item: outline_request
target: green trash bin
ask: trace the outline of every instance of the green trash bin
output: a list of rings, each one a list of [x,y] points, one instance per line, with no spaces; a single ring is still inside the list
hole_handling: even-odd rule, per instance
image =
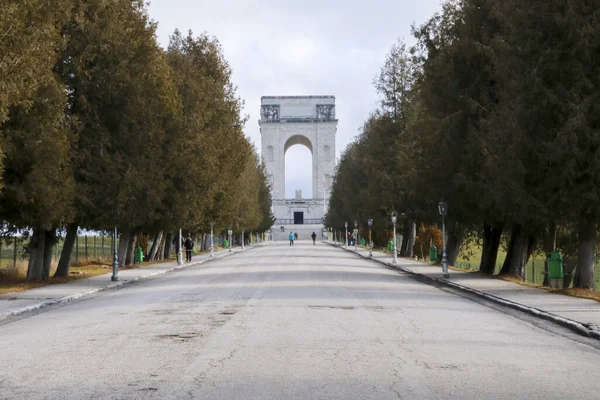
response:
[[[429,257],[430,261],[437,261],[438,257],[437,254],[437,247],[435,246],[430,246],[429,253]]]
[[[547,254],[548,274],[548,279],[560,279],[564,278],[564,274],[563,261],[562,256],[560,252],[552,252]]]
[[[364,246],[366,245],[366,242],[364,238],[362,238],[361,241],[361,245]]]
[[[228,248],[229,247],[229,243],[227,239],[226,238],[223,242],[224,248]]]
[[[142,248],[139,247],[135,249],[134,254],[134,264],[140,264],[144,261],[144,257],[143,253]]]
[[[388,241],[387,246],[387,250],[391,252],[393,252],[393,241]]]

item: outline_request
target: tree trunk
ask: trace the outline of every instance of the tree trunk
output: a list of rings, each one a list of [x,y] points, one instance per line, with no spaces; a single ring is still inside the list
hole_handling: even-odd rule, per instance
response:
[[[149,260],[156,260],[159,249],[162,242],[163,235],[163,231],[159,231],[156,235],[150,251],[150,256]]]
[[[500,240],[503,229],[502,227],[494,227],[488,224],[484,224],[484,226],[482,256],[479,271],[489,275],[494,274]]]
[[[57,269],[54,275],[56,277],[65,277],[69,275],[69,270],[71,262],[71,258],[73,250],[75,244],[75,240],[77,237],[78,227],[78,223],[72,223],[67,226],[67,230]]]
[[[405,256],[412,258],[414,255],[414,247],[416,239],[416,224],[414,221],[411,223],[410,230],[410,236],[407,245],[407,255]]]
[[[52,260],[53,250],[56,240],[56,229],[52,229],[44,232],[45,238],[43,258],[42,275],[42,280],[48,280],[50,277],[51,264]]]
[[[132,233],[130,236],[127,248],[127,251],[125,259],[125,265],[132,265],[134,260],[134,254],[136,246],[137,239],[137,235]]]
[[[564,274],[563,283],[563,288],[569,288],[573,285],[575,272],[577,263],[577,259],[564,258],[563,261]],[[548,284],[547,286],[549,286],[549,282]]]
[[[447,245],[447,259],[449,265],[455,266],[460,250],[461,245],[464,238],[464,229],[462,229],[459,223],[455,222],[448,225],[449,229],[447,233],[448,238]]]
[[[587,220],[585,221],[581,221],[579,225],[579,233],[578,237],[579,245],[578,259],[574,282],[574,287],[577,288],[595,290],[594,274],[596,233],[596,223]]]
[[[165,241],[165,243],[163,255],[163,259],[169,259],[172,251],[173,239],[173,234],[171,233],[167,233]]]
[[[513,227],[511,235],[507,257],[499,274],[508,274],[524,280],[526,279],[526,266],[533,249],[534,239],[522,225],[518,224]]]
[[[27,280],[30,281],[42,280],[43,274],[44,253],[45,241],[45,231],[39,228],[34,228],[32,234],[29,245],[29,253],[30,251],[27,275]]]
[[[130,240],[132,234],[132,230],[126,230],[122,231],[119,239],[118,250],[118,262],[120,266],[124,266],[126,261],[126,257]]]
[[[154,234],[153,239],[152,246],[151,244],[149,251],[148,249],[147,259],[148,261],[152,261],[153,259],[153,255],[157,254],[156,253],[159,240],[159,233],[161,232],[158,232]]]
[[[157,253],[157,260],[161,261],[164,259],[164,255],[166,243],[166,235],[163,234],[163,235],[159,249]]]
[[[142,248],[142,252],[146,257],[148,254],[148,235],[144,233],[140,233],[136,236],[138,236],[136,243],[137,247],[138,247]]]
[[[402,242],[400,250],[400,256],[402,257],[407,257],[408,242],[410,238],[410,234],[412,225],[410,220],[407,220],[403,228]]]
[[[557,232],[556,225],[553,221],[549,223],[547,231],[545,232],[544,243],[544,250],[546,258],[548,253],[556,251],[556,236]],[[543,286],[549,286],[548,272],[548,268],[547,261],[544,261],[544,277]]]

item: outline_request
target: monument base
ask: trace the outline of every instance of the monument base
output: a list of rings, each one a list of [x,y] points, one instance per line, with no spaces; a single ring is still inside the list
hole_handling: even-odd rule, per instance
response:
[[[275,226],[286,225],[306,225],[321,224],[325,215],[326,211],[323,199],[295,199],[293,200],[273,200],[273,213],[276,219]]]

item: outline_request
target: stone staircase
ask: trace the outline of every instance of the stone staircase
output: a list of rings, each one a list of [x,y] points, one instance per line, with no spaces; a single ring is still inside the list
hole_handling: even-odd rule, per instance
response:
[[[317,236],[317,240],[322,240],[322,228],[323,228],[321,224],[309,224],[305,225],[284,225],[285,232],[281,232],[281,225],[273,226],[273,241],[287,241],[290,232],[298,232],[298,240],[311,240],[311,235],[314,230]]]

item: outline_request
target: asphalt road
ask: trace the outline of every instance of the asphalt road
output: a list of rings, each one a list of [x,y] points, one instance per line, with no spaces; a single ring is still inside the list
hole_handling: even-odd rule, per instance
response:
[[[186,399],[566,399],[600,399],[600,350],[539,328],[527,322],[426,285],[323,244],[299,240],[293,248],[284,242],[169,274],[136,285],[44,311],[0,326],[0,399]]]

